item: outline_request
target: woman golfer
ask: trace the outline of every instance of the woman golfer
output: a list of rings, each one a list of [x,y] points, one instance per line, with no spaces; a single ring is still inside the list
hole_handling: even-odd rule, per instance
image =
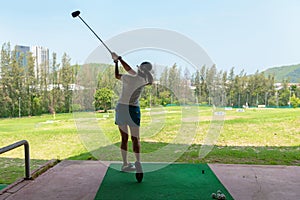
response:
[[[144,87],[153,83],[153,78],[150,72],[152,69],[151,63],[147,62],[143,62],[138,68],[137,72],[130,67],[122,58],[115,53],[112,53],[112,58],[115,63],[115,78],[116,78],[122,81],[122,90],[116,108],[116,115],[115,122],[119,129],[122,139],[120,148],[123,162],[122,171],[136,171],[136,177],[139,183],[142,181],[143,177],[142,167],[140,161],[140,154],[141,150],[140,141],[140,122],[141,116],[139,104],[139,99]],[[136,158],[135,166],[127,161],[128,140],[129,135],[128,133],[128,127],[130,131],[134,154]],[[120,74],[118,67],[118,60],[128,73],[129,74]]]

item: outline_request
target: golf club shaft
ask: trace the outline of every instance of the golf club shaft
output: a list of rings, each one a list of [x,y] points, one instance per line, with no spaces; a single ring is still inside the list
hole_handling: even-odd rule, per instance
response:
[[[112,53],[112,52],[108,47],[101,39],[92,29],[79,15],[78,16],[83,23],[90,29],[93,33],[100,41],[110,53],[111,55]]]

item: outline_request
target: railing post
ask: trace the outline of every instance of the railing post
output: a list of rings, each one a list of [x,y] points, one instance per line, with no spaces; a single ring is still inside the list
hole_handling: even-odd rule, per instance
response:
[[[0,148],[0,154],[1,154],[14,149],[23,145],[24,145],[25,161],[25,179],[27,180],[31,179],[30,172],[30,160],[29,147],[29,143],[25,140],[23,140],[15,143],[2,148]]]
[[[28,142],[24,140],[24,146],[25,162],[25,179],[31,179],[30,172],[30,155],[29,148],[29,144]]]

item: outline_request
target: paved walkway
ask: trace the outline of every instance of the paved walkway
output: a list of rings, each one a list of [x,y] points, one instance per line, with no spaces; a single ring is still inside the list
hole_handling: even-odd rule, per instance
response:
[[[300,166],[277,166],[255,165],[235,165],[213,164],[209,164],[211,168],[218,177],[219,179],[231,194],[236,200],[293,200],[300,199]]]
[[[107,169],[106,165],[98,161],[69,161],[65,160],[58,164],[41,175],[34,180],[24,181],[5,191],[0,192],[0,200],[61,200],[93,200],[104,176]],[[271,199],[286,200],[291,200],[300,199],[300,167],[296,166],[269,166],[247,165],[236,165],[214,164],[208,164],[223,184],[236,200],[267,200]]]

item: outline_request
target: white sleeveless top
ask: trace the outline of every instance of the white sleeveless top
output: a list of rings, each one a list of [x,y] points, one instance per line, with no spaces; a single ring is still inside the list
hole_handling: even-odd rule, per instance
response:
[[[139,106],[139,99],[145,85],[147,84],[144,78],[137,75],[134,76],[129,74],[122,74],[121,78],[122,84],[122,89],[120,97],[118,101],[118,103],[122,104],[135,106]]]

